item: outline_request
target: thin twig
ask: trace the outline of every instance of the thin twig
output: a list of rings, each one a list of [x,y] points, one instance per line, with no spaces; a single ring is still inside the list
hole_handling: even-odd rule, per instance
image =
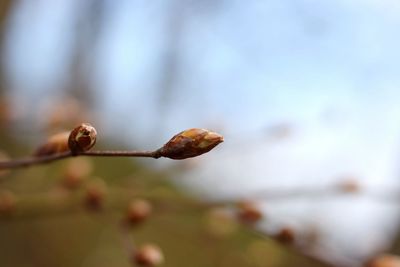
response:
[[[159,150],[151,151],[120,151],[113,150],[109,151],[89,151],[78,154],[80,156],[90,156],[109,157],[144,157],[157,158],[161,157]]]
[[[339,265],[334,264],[334,263],[323,260],[318,257],[308,252],[300,247],[293,244],[281,242],[275,235],[269,233],[264,231],[260,231],[260,230],[254,227],[245,227],[247,228],[242,228],[244,229],[250,233],[263,239],[267,237],[275,241],[283,246],[290,251],[295,254],[303,257],[310,261],[311,262],[320,265],[332,267],[336,267]]]
[[[67,152],[60,153],[52,155],[36,157],[28,157],[20,159],[13,160],[0,162],[0,169],[11,169],[18,168],[27,167],[32,165],[41,164],[52,162],[58,160],[64,159],[73,156],[71,151],[67,151]]]
[[[28,167],[34,165],[49,163],[55,161],[71,157],[83,156],[100,157],[148,157],[156,159],[162,157],[158,149],[154,151],[89,151],[76,153],[72,153],[71,151],[64,152],[51,155],[42,156],[34,157],[35,156],[20,159],[12,160],[8,161],[0,162],[0,169],[13,169],[17,168]]]

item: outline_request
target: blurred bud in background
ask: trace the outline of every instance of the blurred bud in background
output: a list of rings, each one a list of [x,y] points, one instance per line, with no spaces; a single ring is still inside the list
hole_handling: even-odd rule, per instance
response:
[[[135,263],[140,266],[147,266],[151,267],[153,266],[157,266],[163,263],[164,261],[164,256],[160,248],[157,246],[153,244],[146,244],[139,247],[139,248],[134,251],[133,259],[134,263]]]
[[[70,150],[68,146],[68,139],[70,135],[70,132],[60,132],[62,133],[55,134],[48,138],[46,142],[37,148],[35,152],[34,151],[34,156],[40,157],[41,156],[45,156],[60,153],[65,152]]]

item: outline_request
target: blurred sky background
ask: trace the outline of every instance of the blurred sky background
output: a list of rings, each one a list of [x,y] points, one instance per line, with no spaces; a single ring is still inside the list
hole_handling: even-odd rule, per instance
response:
[[[317,0],[243,1],[210,0],[196,1],[174,0],[165,1],[97,0],[26,0],[14,2],[11,15],[6,22],[5,40],[1,54],[10,99],[15,103],[13,107],[24,134],[38,132],[43,126],[40,119],[50,104],[63,105],[63,99],[68,93],[81,99],[99,120],[101,132],[126,143],[126,147],[154,148],[182,129],[200,127],[215,129],[224,134],[226,141],[214,152],[194,162],[192,167],[183,171],[176,181],[205,198],[250,197],[261,189],[324,187],[350,178],[360,183],[366,192],[399,190],[400,106],[400,79],[398,63],[400,59],[400,2],[393,0]],[[302,231],[311,227],[317,229],[322,237],[320,246],[314,252],[324,251],[346,263],[353,263],[389,245],[398,228],[398,204],[362,194],[358,196],[316,199],[307,197],[264,204],[263,208],[268,218],[259,227],[267,231],[277,225],[288,224]]]

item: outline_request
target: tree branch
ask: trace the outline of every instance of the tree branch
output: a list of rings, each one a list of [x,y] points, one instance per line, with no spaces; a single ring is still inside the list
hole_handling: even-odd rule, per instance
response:
[[[0,169],[12,169],[47,163],[71,157],[83,156],[100,157],[144,157],[157,159],[163,157],[178,160],[195,157],[208,152],[223,141],[223,137],[216,133],[208,130],[196,128],[186,130],[179,133],[172,137],[165,145],[158,149],[153,151],[122,151],[116,150],[94,151],[88,151],[96,144],[96,137],[97,133],[94,127],[89,124],[84,123],[72,130],[68,136],[62,133],[52,137],[36,151],[35,155],[30,157],[8,161],[0,162]]]
[[[72,157],[82,156],[99,157],[148,157],[157,159],[161,157],[159,150],[153,151],[90,151],[74,153],[68,151],[52,155],[42,156],[35,157],[35,156],[14,160],[0,162],[0,169],[11,169],[27,167],[34,165],[49,163],[60,160]]]

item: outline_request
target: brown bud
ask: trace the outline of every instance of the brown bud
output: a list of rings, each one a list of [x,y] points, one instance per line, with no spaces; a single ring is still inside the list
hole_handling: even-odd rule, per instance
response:
[[[373,259],[368,262],[367,266],[370,267],[400,267],[400,256],[391,254],[384,254],[376,256],[374,259]]]
[[[179,133],[176,135],[159,150],[161,156],[173,159],[184,159],[198,156],[207,152],[208,152],[220,143],[224,141],[223,136],[217,133],[204,129],[192,128]]]
[[[252,224],[253,224],[261,220],[263,216],[262,212],[260,210],[254,202],[248,201],[243,201],[239,203],[238,204],[238,216],[239,220],[245,223]]]
[[[49,139],[34,152],[34,156],[40,157],[41,156],[46,156],[64,152],[69,151],[68,142],[69,132],[63,132],[54,135],[48,138]]]
[[[158,246],[151,244],[147,244],[140,247],[135,251],[134,252],[133,259],[135,263],[141,266],[156,266],[161,264],[164,262],[164,258],[163,254],[161,250]]]
[[[280,229],[276,235],[275,238],[279,241],[283,243],[288,244],[293,243],[293,242],[295,238],[295,233],[293,229],[288,227],[283,227],[285,228]]]
[[[99,210],[103,207],[105,196],[106,198],[107,189],[105,184],[102,180],[98,180],[98,181],[93,182],[87,186],[86,191],[85,200],[86,207],[92,210]]]
[[[87,123],[82,123],[82,124],[72,130],[69,136],[68,141],[68,146],[70,150],[74,153],[84,152],[89,150],[95,145],[96,141],[97,133],[95,128],[91,125]]]
[[[148,218],[152,211],[152,205],[146,200],[141,199],[137,199],[132,201],[131,201],[128,208],[126,218],[128,223],[133,224],[131,225],[137,224],[142,222],[146,219]]]

